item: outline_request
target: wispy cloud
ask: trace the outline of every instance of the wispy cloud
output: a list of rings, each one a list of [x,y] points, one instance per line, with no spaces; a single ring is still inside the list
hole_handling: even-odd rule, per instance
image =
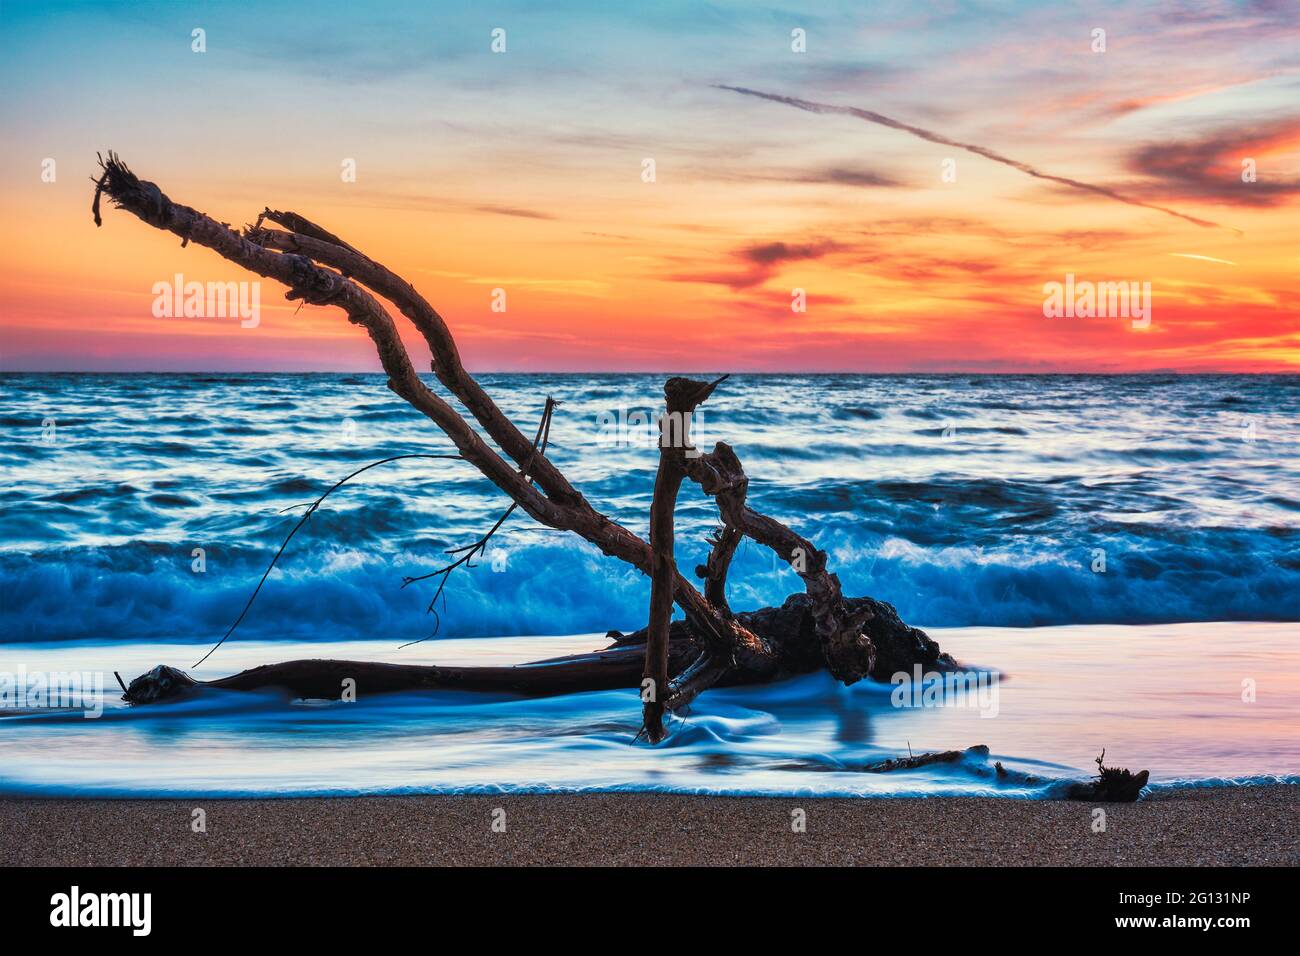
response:
[[[960,149],[1012,168],[1032,177],[1057,183],[1075,189],[1089,192],[1131,205],[1155,210],[1184,220],[1203,227],[1230,229],[1239,233],[1238,229],[1183,213],[1171,208],[1139,200],[1106,187],[1044,172],[1028,164],[1012,159],[986,147],[961,142],[931,131],[911,125],[870,110],[823,103],[719,83],[718,88],[783,104],[813,113],[849,115],[868,122],[902,131],[934,143]]]
[[[1156,143],[1140,148],[1129,157],[1130,168],[1153,178],[1152,188],[1172,197],[1201,199],[1219,203],[1246,206],[1274,206],[1300,194],[1300,179],[1280,177],[1270,168],[1267,157],[1300,150],[1300,118],[1291,117],[1266,123],[1245,124],[1190,141]],[[1252,158],[1256,166],[1256,181],[1242,181],[1242,162]]]
[[[791,181],[814,184],[830,184],[853,187],[880,188],[898,187],[904,185],[897,180],[878,172],[871,170],[836,166],[816,170],[791,177]]]
[[[760,285],[777,272],[783,263],[794,261],[819,259],[839,248],[836,243],[826,240],[819,240],[801,243],[790,243],[779,241],[746,245],[734,251],[732,256],[738,267],[736,271],[681,272],[668,276],[671,281],[723,285],[735,290],[749,289]]]
[[[505,206],[493,204],[482,204],[474,208],[479,211],[491,214],[542,220],[554,220],[556,217],[548,213],[525,208]]]

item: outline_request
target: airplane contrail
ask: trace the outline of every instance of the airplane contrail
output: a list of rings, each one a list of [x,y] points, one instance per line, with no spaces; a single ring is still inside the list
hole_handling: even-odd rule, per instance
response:
[[[1223,264],[1234,266],[1238,265],[1236,262],[1224,259],[1199,254],[1169,253],[1167,254],[1172,257],[1177,257]]]
[[[1015,169],[1030,176],[1110,198],[1131,205],[1155,210],[1184,220],[1203,227],[1228,229],[1240,235],[1245,233],[1240,229],[1189,215],[1170,208],[1138,200],[1109,188],[1043,172],[1028,164],[1010,158],[982,146],[960,142],[934,132],[908,124],[876,112],[859,108],[827,104],[725,84],[715,84],[717,88],[772,101],[814,113],[850,115],[868,122],[899,130],[929,141],[967,151]]]

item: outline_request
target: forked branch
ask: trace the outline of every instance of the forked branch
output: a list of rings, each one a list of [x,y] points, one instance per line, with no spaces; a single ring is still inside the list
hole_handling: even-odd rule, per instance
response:
[[[689,442],[691,414],[719,384],[674,377],[665,385],[666,413],[661,434],[660,463],[651,510],[649,543],[594,509],[545,454],[553,403],[549,399],[537,437],[529,441],[466,371],[446,322],[412,285],[329,230],[296,213],[266,208],[242,234],[194,209],[173,201],[154,184],[140,179],[112,152],[102,159],[93,207],[97,226],[101,195],[150,225],[210,250],[254,273],[287,285],[287,299],[339,308],[370,335],[392,391],[432,420],[453,442],[459,454],[513,500],[503,516],[481,539],[449,553],[461,556],[443,568],[403,583],[441,576],[435,603],[451,570],[468,564],[517,506],[546,527],[572,532],[652,578],[643,674],[655,691],[642,714],[651,740],[662,739],[664,709],[680,709],[715,682],[763,680],[808,667],[809,653],[766,626],[784,614],[794,623],[810,613],[823,665],[847,684],[869,673],[876,662],[873,640],[862,630],[880,605],[865,598],[855,603],[844,600],[837,577],[826,570],[826,555],[782,523],[752,510],[746,503],[748,481],[731,447],[721,443],[702,455]],[[735,615],[726,598],[727,570],[743,536],[779,553],[803,579],[810,604]],[[622,645],[574,663],[561,679],[541,676],[543,671],[483,674],[481,685],[470,668],[429,673],[374,671],[381,687],[405,680],[443,685],[533,687],[544,693],[575,686],[615,660],[618,664],[589,686],[628,686],[631,647]],[[682,482],[689,476],[717,501],[721,523],[700,576],[706,581],[704,594],[678,572],[674,558],[674,508]],[[432,370],[444,388],[467,409],[488,440],[421,379],[381,298],[394,304],[420,332],[430,351]],[[329,685],[306,661],[254,679],[229,678],[231,687],[278,679],[306,688]],[[881,635],[899,633],[933,661],[939,650],[922,635],[894,618],[882,623]],[[677,635],[671,617],[674,603],[685,613],[684,640]]]

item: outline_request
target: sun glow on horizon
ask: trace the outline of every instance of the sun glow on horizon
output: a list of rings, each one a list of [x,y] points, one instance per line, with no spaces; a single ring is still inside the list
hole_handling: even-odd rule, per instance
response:
[[[106,204],[100,230],[89,217],[95,153],[109,147],[176,200],[240,227],[266,206],[299,211],[412,282],[448,320],[470,368],[495,370],[980,371],[1300,371],[1300,319],[1295,308],[1300,116],[1295,110],[1300,14],[1282,11],[1245,21],[1226,10],[1190,35],[1179,22],[1108,5],[1109,49],[1096,54],[1078,17],[1029,5],[997,17],[966,7],[942,16],[909,8],[834,6],[807,24],[808,52],[794,53],[780,12],[729,2],[706,24],[675,4],[640,13],[552,15],[508,5],[509,52],[494,55],[478,17],[401,4],[372,17],[341,4],[311,27],[278,8],[212,11],[206,53],[190,51],[191,16],[161,4],[138,4],[141,25],[82,10],[98,27],[73,47],[65,42],[71,8],[4,12],[3,125],[13,147],[0,160],[2,369],[377,370],[370,342],[337,311],[284,302],[279,285],[263,280],[257,328],[230,319],[153,317],[151,287],[177,273],[201,283],[254,279],[208,250],[180,243]],[[1242,230],[1238,236],[1038,178],[984,157],[848,116],[811,113],[718,88],[750,84],[795,98],[871,110],[1051,173]],[[1070,274],[1095,282],[1150,282],[1154,322],[1141,332],[1109,319],[1044,319],[1043,286]],[[269,54],[270,36],[304,30],[302,52]],[[414,330],[404,329],[414,357],[426,354]]]

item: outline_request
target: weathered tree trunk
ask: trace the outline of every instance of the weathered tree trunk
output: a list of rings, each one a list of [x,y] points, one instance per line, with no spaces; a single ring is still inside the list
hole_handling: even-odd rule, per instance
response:
[[[674,553],[674,508],[685,472],[677,458],[669,449],[661,447],[661,460],[654,487],[649,527],[649,539],[653,554],[646,646],[644,655],[643,718],[645,733],[652,744],[664,739],[663,715],[669,680],[669,636],[673,606],[672,580],[676,572]]]
[[[451,439],[459,453],[541,525],[574,533],[651,577],[652,595],[646,637],[621,639],[614,648],[596,654],[511,668],[431,668],[346,662],[298,661],[264,667],[201,685],[175,670],[157,671],[133,682],[125,697],[138,703],[168,695],[154,691],[212,686],[238,690],[277,685],[301,696],[337,696],[342,673],[375,690],[441,686],[540,694],[636,685],[638,677],[653,681],[654,701],[647,701],[644,718],[652,740],[662,739],[663,711],[681,709],[712,684],[762,680],[822,667],[847,684],[879,671],[883,638],[892,649],[883,659],[905,668],[941,659],[932,641],[898,621],[891,608],[868,599],[846,600],[823,552],[779,521],[751,510],[745,503],[748,480],[733,450],[722,442],[705,455],[690,446],[687,424],[677,445],[662,445],[648,542],[595,510],[552,463],[536,441],[529,441],[464,369],[447,324],[414,287],[337,236],[295,213],[266,210],[241,233],[167,197],[155,184],[138,179],[111,151],[102,161],[93,210],[97,226],[101,194],[150,225],[210,249],[254,273],[286,284],[288,299],[339,307],[372,338],[391,390],[433,421]],[[742,536],[771,548],[802,577],[807,594],[797,603],[748,615],[733,613],[726,600],[726,578],[732,556]],[[704,594],[680,574],[673,559],[673,507],[683,480],[688,477],[716,500],[722,522],[701,575],[707,584]],[[431,367],[442,386],[468,410],[495,448],[418,376],[392,319],[376,295],[393,303],[418,329],[431,351]],[[669,422],[686,420],[717,384],[674,377],[665,388]],[[683,610],[685,622],[669,623],[673,603]],[[766,631],[759,622],[781,621],[781,628]]]
[[[696,452],[690,440],[690,425],[696,410],[722,379],[707,384],[680,377],[669,379],[665,386],[666,412],[660,419],[660,463],[653,492],[649,526],[650,543],[653,557],[645,658],[643,693],[643,719],[645,733],[652,744],[664,739],[663,715],[669,687],[669,637],[673,604],[672,583],[677,574],[674,551],[675,506],[686,471],[686,456]],[[699,685],[707,676],[713,680],[720,676],[720,668],[714,667],[706,649],[686,680],[693,686]],[[720,620],[731,622],[731,616],[711,602]],[[678,707],[683,704],[681,687],[676,690]]]
[[[132,681],[123,698],[135,704],[149,703],[210,688],[245,691],[279,688],[298,698],[339,699],[347,677],[353,679],[357,695],[392,691],[448,689],[498,692],[541,697],[584,691],[637,687],[642,680],[648,628],[628,634],[610,631],[611,646],[602,650],[504,667],[423,666],[312,659],[265,665],[212,681],[197,682],[180,670],[162,665]],[[737,613],[737,621],[770,649],[770,656],[744,658],[750,665],[721,668],[715,683],[720,686],[760,683],[823,669],[811,600],[804,594],[795,594],[780,607]],[[879,651],[873,677],[882,680],[919,662],[924,669],[943,671],[958,666],[925,632],[902,623],[892,606],[865,597],[847,600],[853,611],[872,613],[868,625],[871,639]],[[688,620],[678,620],[668,628],[667,667],[670,687],[706,654],[711,634],[698,632]]]

